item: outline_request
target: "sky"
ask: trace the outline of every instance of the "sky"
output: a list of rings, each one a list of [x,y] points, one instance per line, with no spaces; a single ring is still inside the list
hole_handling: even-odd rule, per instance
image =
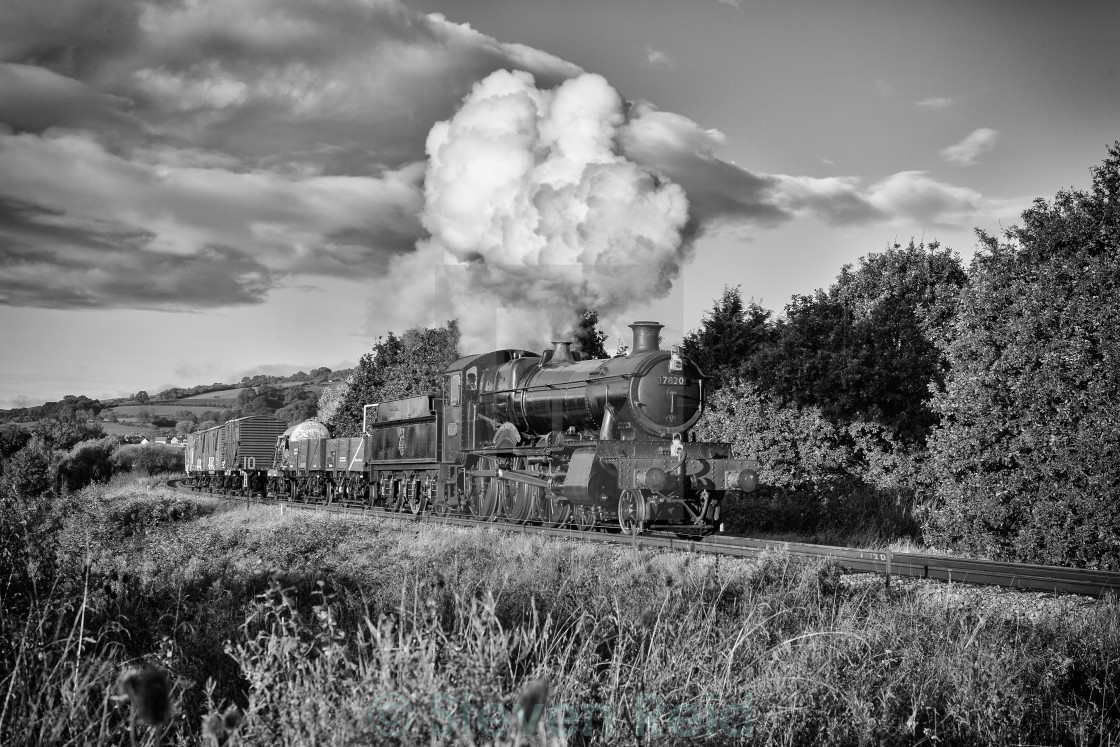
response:
[[[5,0],[0,16],[0,407],[27,406],[75,394],[104,397],[315,368],[352,366],[384,333],[459,318],[465,352],[512,346],[539,349],[563,333],[579,306],[599,308],[610,347],[628,338],[627,323],[647,317],[664,322],[667,345],[695,327],[728,285],[779,314],[791,297],[829,286],[842,266],[896,242],[938,241],[969,260],[978,227],[999,234],[1035,199],[1089,184],[1089,172],[1120,134],[1120,2],[841,0],[563,0]]]

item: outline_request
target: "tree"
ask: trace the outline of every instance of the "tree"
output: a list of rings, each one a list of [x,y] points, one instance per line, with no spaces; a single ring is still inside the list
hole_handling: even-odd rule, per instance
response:
[[[749,304],[744,304],[739,286],[725,287],[722,296],[714,304],[713,309],[704,316],[700,329],[685,334],[681,350],[695,363],[708,378],[709,390],[718,389],[737,374],[747,363],[754,352],[771,339],[770,311],[764,309],[752,300]]]
[[[400,338],[391,332],[383,339],[379,339],[371,352],[364,355],[354,372],[350,386],[329,425],[335,437],[353,437],[361,434],[363,405],[442,390],[442,373],[458,356],[459,329],[456,320],[451,320],[442,328],[411,328]]]
[[[51,419],[37,422],[32,428],[32,434],[40,440],[46,450],[58,450],[67,451],[79,442],[89,440],[104,438],[106,434],[100,425]]]
[[[932,404],[943,420],[929,441],[938,479],[938,508],[930,516],[926,530],[929,539],[974,552],[1012,560],[1120,569],[1120,311],[1115,300],[1120,297],[1120,145],[1117,141],[1102,164],[1093,169],[1090,191],[1059,191],[1051,203],[1039,198],[1022,216],[1023,224],[1007,231],[1002,242],[980,231],[981,249],[970,268],[971,284],[961,297],[954,325],[942,342],[951,371]]]
[[[343,381],[325,387],[320,393],[317,406],[316,420],[324,424],[329,424],[345,399],[355,377],[353,373]]]
[[[744,373],[762,387],[799,406],[816,406],[837,423],[862,419],[881,423],[906,442],[921,446],[938,418],[928,405],[931,385],[941,385],[945,371],[944,357],[934,342],[951,320],[956,301],[968,280],[958,257],[935,242],[927,246],[911,242],[906,248],[897,244],[860,259],[858,267],[846,266],[828,290],[793,298],[773,330],[771,340],[756,351]]]
[[[602,359],[610,357],[603,346],[608,336],[598,328],[599,316],[597,311],[585,308],[579,312],[577,325],[570,333],[573,343],[573,350],[580,352],[585,359]]]
[[[2,473],[2,463],[25,447],[30,441],[33,435],[30,431],[20,426],[12,424],[2,424],[0,428],[0,473]]]
[[[133,398],[134,401],[139,404],[145,404],[149,402],[150,398],[149,394],[145,391],[141,390],[134,395]]]
[[[8,499],[14,497],[22,499],[31,499],[49,492],[53,484],[50,465],[50,452],[39,446],[37,441],[18,451],[7,463],[4,474],[0,479],[0,499]]]

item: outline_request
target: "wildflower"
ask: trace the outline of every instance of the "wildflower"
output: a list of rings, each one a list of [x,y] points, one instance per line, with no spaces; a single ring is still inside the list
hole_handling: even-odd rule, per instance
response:
[[[167,674],[163,669],[147,665],[142,668],[132,668],[123,673],[118,683],[118,691],[126,697],[132,705],[135,717],[148,724],[157,725],[165,723],[170,719],[172,707],[171,698],[171,684]]]

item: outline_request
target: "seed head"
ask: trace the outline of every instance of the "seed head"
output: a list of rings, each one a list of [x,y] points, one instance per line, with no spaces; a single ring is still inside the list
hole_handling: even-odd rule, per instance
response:
[[[535,711],[538,717],[543,712],[547,702],[549,691],[549,683],[547,677],[531,681],[523,690],[519,697],[518,703],[522,713],[522,718],[527,720],[534,717]],[[538,705],[541,710],[537,711]]]
[[[167,674],[163,669],[149,665],[139,668],[135,668],[125,671],[118,682],[118,691],[128,698],[138,719],[149,724],[156,725],[166,723],[170,718],[172,709],[171,696],[171,685]]]
[[[222,722],[225,729],[229,732],[235,731],[243,721],[244,717],[238,706],[234,704],[229,706],[222,717]]]

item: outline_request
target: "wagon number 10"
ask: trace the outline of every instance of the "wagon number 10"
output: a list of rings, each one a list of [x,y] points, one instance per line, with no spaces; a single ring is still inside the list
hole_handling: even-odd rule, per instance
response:
[[[250,470],[256,469],[256,461],[255,457],[251,456],[247,456],[242,458],[242,468]]]

